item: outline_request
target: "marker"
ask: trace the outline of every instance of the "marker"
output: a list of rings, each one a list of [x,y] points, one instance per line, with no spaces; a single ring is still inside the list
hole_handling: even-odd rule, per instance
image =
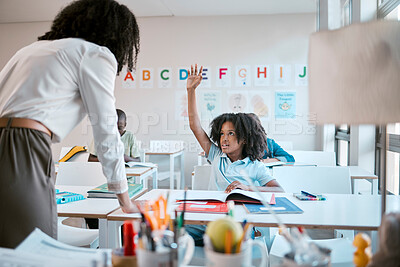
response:
[[[316,195],[309,193],[305,191],[301,191],[301,193],[307,196],[313,197],[314,198],[318,198]]]

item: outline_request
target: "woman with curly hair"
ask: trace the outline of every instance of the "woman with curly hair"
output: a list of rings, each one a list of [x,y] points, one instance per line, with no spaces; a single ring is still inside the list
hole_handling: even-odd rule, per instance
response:
[[[242,170],[246,172],[251,180],[257,185],[260,191],[275,192],[281,192],[283,191],[277,181],[270,176],[267,169],[264,164],[260,161],[264,154],[264,150],[267,145],[265,132],[261,124],[250,115],[242,113],[235,114],[231,113],[220,115],[211,122],[211,132],[210,137],[206,134],[201,125],[196,106],[196,96],[195,91],[202,79],[202,66],[199,70],[196,63],[195,67],[191,66],[187,80],[188,108],[190,128],[201,146],[205,152],[208,160],[212,166],[212,172],[209,187],[212,190],[224,190],[228,193],[235,189],[251,190],[246,180],[241,174]]]
[[[50,31],[38,38],[40,40],[21,49],[13,56],[0,73],[0,167],[1,171],[0,186],[0,208],[5,215],[0,221],[0,247],[16,247],[36,226],[55,239],[57,234],[57,218],[54,188],[54,170],[51,149],[51,142],[60,142],[88,114],[91,121],[98,156],[108,183],[109,189],[116,192],[121,207],[124,212],[132,212],[136,210],[127,193],[127,184],[124,165],[124,149],[117,127],[117,118],[115,112],[114,85],[116,76],[126,64],[130,71],[135,64],[140,44],[138,26],[135,17],[129,9],[113,0],[80,0],[72,3],[59,12],[53,22]]]

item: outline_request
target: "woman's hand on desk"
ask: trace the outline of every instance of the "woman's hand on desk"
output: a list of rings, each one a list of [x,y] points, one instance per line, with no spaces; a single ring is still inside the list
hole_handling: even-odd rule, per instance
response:
[[[121,194],[116,194],[122,211],[125,213],[138,213],[139,211],[137,207],[133,203],[130,199],[127,191]]]

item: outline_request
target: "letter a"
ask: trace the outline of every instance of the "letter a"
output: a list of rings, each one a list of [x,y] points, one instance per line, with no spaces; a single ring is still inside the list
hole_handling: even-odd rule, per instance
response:
[[[127,71],[127,73],[124,79],[125,82],[127,79],[132,79],[130,80],[134,81],[134,79],[131,72],[129,71]]]

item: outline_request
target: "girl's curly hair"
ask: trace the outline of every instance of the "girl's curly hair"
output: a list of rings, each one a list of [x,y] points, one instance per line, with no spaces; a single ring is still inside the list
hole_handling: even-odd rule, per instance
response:
[[[220,134],[222,126],[225,122],[230,122],[234,125],[237,138],[238,142],[243,139],[244,143],[242,154],[243,157],[249,157],[253,161],[262,159],[265,150],[267,146],[267,140],[266,133],[260,121],[249,114],[241,113],[225,113],[215,118],[210,124],[211,128],[210,137],[213,142],[217,143],[221,149]]]
[[[114,55],[118,63],[118,67],[117,74],[119,74],[125,64],[131,72],[136,63],[140,45],[139,28],[134,15],[127,7],[113,0],[79,0],[72,3],[60,11],[52,23],[51,30],[38,38],[38,40],[54,40],[66,38],[80,38],[98,45],[107,47]]]

